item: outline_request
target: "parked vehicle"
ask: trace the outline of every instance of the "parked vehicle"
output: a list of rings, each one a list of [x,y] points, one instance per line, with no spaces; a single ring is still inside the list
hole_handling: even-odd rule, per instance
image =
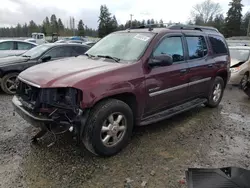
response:
[[[8,94],[14,94],[16,91],[16,86],[15,81],[18,74],[22,71],[32,66],[45,62],[63,58],[76,56],[84,54],[90,47],[86,45],[70,44],[57,44],[51,43],[53,44],[46,44],[40,45],[22,54],[22,55],[3,58],[0,59],[0,81],[1,87],[4,92]]]
[[[32,33],[32,38],[26,39],[25,41],[33,42],[40,45],[41,44],[47,43],[46,39],[45,38],[45,34],[43,33]]]
[[[72,59],[67,59],[49,64],[41,64],[30,68],[22,72],[18,78],[18,90],[12,101],[15,109],[21,116],[33,125],[41,128],[42,132],[35,136],[34,141],[48,130],[56,134],[63,131],[73,131],[78,141],[82,141],[88,150],[95,154],[103,156],[110,156],[117,153],[126,146],[132,134],[132,130],[135,125],[145,125],[154,123],[203,104],[210,107],[216,107],[221,101],[224,89],[230,77],[230,60],[228,48],[224,38],[215,28],[194,26],[177,26],[165,28],[155,28],[133,29],[112,33],[102,39],[86,52],[86,56],[82,56]]]
[[[82,43],[90,46],[91,46],[91,47],[95,44],[97,43],[93,41],[89,41]]]
[[[246,84],[249,79],[250,67],[250,47],[248,46],[236,46],[234,47],[229,47],[231,58],[232,58],[231,63],[231,68],[230,66],[231,73],[231,77],[229,83],[232,84],[240,85],[240,87],[242,87]]]
[[[4,57],[11,56],[19,55],[36,46],[37,46],[37,44],[29,42],[27,42],[19,40],[0,40],[0,58]]]

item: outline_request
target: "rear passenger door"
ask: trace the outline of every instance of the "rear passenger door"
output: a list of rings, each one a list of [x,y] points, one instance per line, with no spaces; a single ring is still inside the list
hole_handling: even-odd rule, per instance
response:
[[[207,93],[208,93],[211,81],[212,78],[215,70],[214,69],[214,61],[212,57],[208,55],[208,43],[206,39],[203,35],[199,35],[195,34],[195,35],[190,34],[185,36],[187,49],[188,51],[188,68],[189,66],[188,77],[189,81],[188,94],[189,99],[191,99],[199,97],[206,97]]]

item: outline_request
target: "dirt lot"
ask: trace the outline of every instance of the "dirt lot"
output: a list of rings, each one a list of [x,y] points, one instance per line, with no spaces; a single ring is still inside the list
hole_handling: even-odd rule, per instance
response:
[[[243,92],[235,88],[228,88],[225,93],[222,103],[217,109],[212,109],[201,107],[177,116],[157,124],[145,127],[136,128],[132,139],[128,147],[116,156],[109,158],[104,158],[94,157],[84,149],[76,146],[74,140],[68,135],[59,138],[58,143],[48,148],[47,146],[54,138],[50,135],[46,136],[40,141],[39,145],[34,145],[30,143],[30,139],[37,131],[18,116],[13,116],[11,101],[12,96],[0,95],[0,187],[7,188],[13,187],[37,188],[41,187],[52,188],[59,187],[76,188],[88,187],[92,188],[103,187],[115,188],[126,187],[140,187],[144,186],[161,188],[166,187],[187,187],[180,184],[179,180],[183,179],[185,170],[189,167],[212,167],[235,166],[246,168],[250,168],[249,138],[250,122],[250,102]]]

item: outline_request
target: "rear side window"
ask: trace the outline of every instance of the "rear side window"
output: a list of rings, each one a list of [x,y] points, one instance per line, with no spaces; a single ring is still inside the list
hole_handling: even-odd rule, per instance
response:
[[[73,55],[81,55],[85,53],[89,48],[88,48],[84,46],[74,46],[73,49],[74,52]]]
[[[228,53],[227,46],[223,38],[219,36],[214,36],[210,35],[209,38],[209,40],[211,44],[214,54],[226,54]]]
[[[27,43],[21,42],[17,42],[17,49],[20,50],[28,50],[34,47],[35,45]]]
[[[189,36],[187,37],[186,38],[188,47],[189,55],[189,59],[196,59],[201,58],[207,55],[207,46],[205,40],[203,36]]]
[[[56,47],[52,49],[48,52],[47,51],[46,56],[50,56],[51,58],[55,58],[68,57],[72,56],[72,51],[70,47],[66,47],[62,46],[63,47]]]

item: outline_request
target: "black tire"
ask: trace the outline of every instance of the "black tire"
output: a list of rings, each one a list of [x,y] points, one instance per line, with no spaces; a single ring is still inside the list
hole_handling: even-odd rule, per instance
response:
[[[214,108],[218,106],[223,96],[224,91],[225,87],[224,80],[220,77],[216,77],[214,80],[214,81],[210,89],[207,104],[206,102],[206,106],[211,107],[209,108]],[[217,100],[214,100],[214,93],[215,89],[218,85],[219,83],[221,90],[221,91],[220,95]]]
[[[13,79],[11,78],[15,78],[17,77],[19,73],[15,73],[17,72],[13,73],[10,73],[6,75],[2,78],[1,85],[2,90],[7,94],[12,95],[16,93],[16,91],[14,90],[11,91],[9,88],[10,88],[9,85],[8,80]]]
[[[249,78],[249,72],[246,72],[241,80],[239,86],[240,84],[240,89],[243,89],[246,85]],[[244,80],[245,78],[245,82]]]
[[[96,155],[105,156],[111,156],[116,154],[120,151],[127,145],[132,134],[133,126],[133,114],[131,108],[125,103],[119,100],[113,99],[109,99],[102,101],[95,106],[91,111],[90,115],[85,126],[83,133],[83,137],[82,139],[85,146],[89,151]],[[115,113],[119,113],[122,114],[125,121],[127,123],[126,130],[120,140],[116,145],[108,147],[102,142],[101,133],[102,128],[104,123],[110,115]]]

